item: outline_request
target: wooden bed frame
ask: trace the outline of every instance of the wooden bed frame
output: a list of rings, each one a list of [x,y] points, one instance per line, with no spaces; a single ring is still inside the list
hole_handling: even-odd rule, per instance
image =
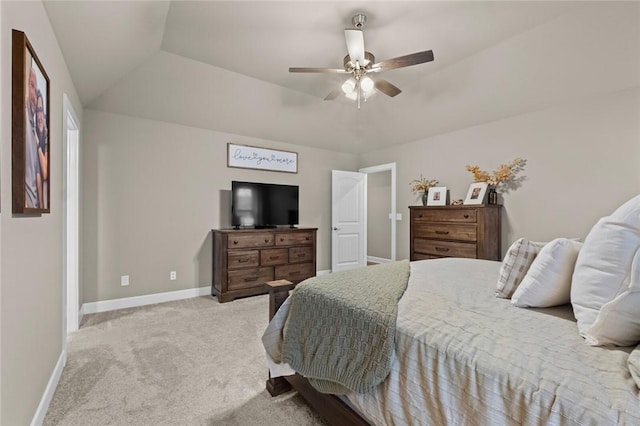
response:
[[[299,374],[294,375],[274,378],[269,377],[266,383],[266,388],[271,396],[276,396],[286,392],[292,389],[296,390],[329,424],[337,426],[349,426],[356,425],[369,426],[370,424],[345,402],[339,398],[333,395],[320,393],[312,387],[308,380]],[[296,285],[286,280],[279,280],[266,283],[269,293],[269,320],[271,320],[284,301],[288,298],[290,290]]]

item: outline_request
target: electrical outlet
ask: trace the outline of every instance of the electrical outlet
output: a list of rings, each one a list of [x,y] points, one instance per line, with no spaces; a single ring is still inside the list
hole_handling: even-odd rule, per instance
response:
[[[171,271],[170,274],[170,280],[176,280],[177,278],[177,272],[175,271]]]
[[[129,284],[129,275],[125,275],[121,276],[121,286],[128,286]]]

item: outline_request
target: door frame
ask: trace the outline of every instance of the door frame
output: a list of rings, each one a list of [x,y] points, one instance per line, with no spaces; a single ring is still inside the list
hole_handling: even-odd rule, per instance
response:
[[[67,337],[69,333],[78,330],[80,318],[79,287],[79,273],[80,201],[80,122],[73,106],[67,95],[63,93],[63,154],[62,158],[63,172],[63,201],[62,205],[63,215],[63,336],[63,349],[67,344]]]
[[[395,261],[397,256],[396,252],[397,244],[397,223],[398,219],[397,214],[396,191],[396,182],[397,176],[396,172],[397,166],[395,162],[368,167],[358,169],[358,171],[362,173],[369,174],[390,171],[391,173],[391,190],[390,203],[391,211],[390,215],[391,225],[391,261]],[[365,204],[365,219],[368,215],[368,210]]]

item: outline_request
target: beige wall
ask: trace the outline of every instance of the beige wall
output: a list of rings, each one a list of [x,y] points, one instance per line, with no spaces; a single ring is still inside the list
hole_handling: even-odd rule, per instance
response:
[[[483,169],[492,171],[501,163],[505,163],[518,156],[529,160],[524,173],[527,178],[522,187],[500,198],[503,204],[502,247],[503,254],[511,242],[520,237],[527,237],[537,240],[548,240],[559,237],[577,237],[584,238],[598,218],[609,213],[623,202],[640,192],[640,89],[636,88],[583,100],[574,104],[551,108],[445,134],[361,156],[360,167],[397,161],[398,173],[398,212],[403,213],[403,221],[398,223],[398,259],[408,258],[409,240],[408,205],[419,205],[407,184],[422,173],[427,178],[440,180],[440,184],[450,189],[451,199],[464,198],[472,177],[465,169],[466,164],[477,164]]]
[[[84,141],[82,161],[84,238],[83,303],[207,286],[211,284],[211,229],[228,226],[229,194],[232,180],[242,180],[300,185],[300,226],[318,228],[318,270],[330,269],[331,169],[356,170],[357,156],[297,146],[91,110],[84,110]],[[298,173],[294,174],[230,168],[226,166],[226,146],[230,142],[298,152]],[[130,275],[129,287],[120,286],[120,275]],[[176,269],[178,279],[170,282],[168,273]]]
[[[0,6],[1,32],[1,84],[2,89],[0,149],[1,193],[1,249],[2,268],[0,272],[1,300],[1,376],[2,414],[0,423],[4,425],[24,425],[30,423],[62,350],[62,296],[63,292],[62,273],[62,152],[62,106],[63,92],[68,94],[77,112],[81,115],[82,109],[55,37],[41,2],[11,2],[1,1]],[[11,208],[11,32],[14,28],[25,32],[50,78],[50,128],[51,214],[26,217],[12,216]]]
[[[367,256],[372,256],[385,259],[391,259],[391,223],[389,219],[389,215],[391,210],[390,202],[391,194],[391,171],[384,171],[386,172],[371,173],[367,175]]]

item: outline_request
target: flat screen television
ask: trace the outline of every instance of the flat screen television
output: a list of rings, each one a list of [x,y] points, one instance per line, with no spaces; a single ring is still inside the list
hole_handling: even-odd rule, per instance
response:
[[[232,181],[232,199],[231,206],[232,212],[231,216],[232,226],[237,227],[270,228],[287,225],[291,227],[299,223],[298,215],[299,211],[299,190],[298,186],[265,183]]]

